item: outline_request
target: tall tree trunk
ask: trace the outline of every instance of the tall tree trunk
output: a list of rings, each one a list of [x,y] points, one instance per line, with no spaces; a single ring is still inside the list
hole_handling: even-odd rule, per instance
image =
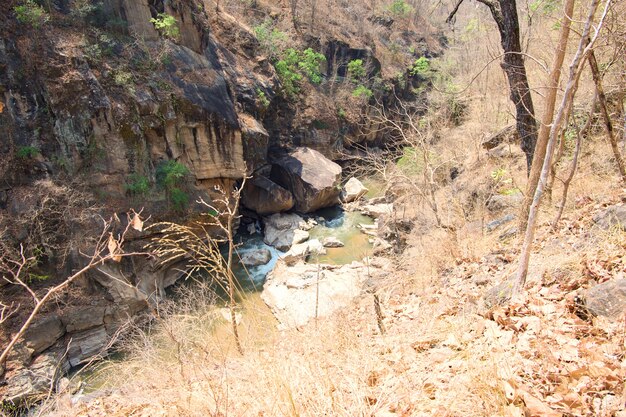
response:
[[[516,109],[516,126],[521,142],[521,147],[526,156],[528,170],[530,170],[537,140],[537,127],[534,109],[521,48],[520,38],[519,21],[515,0],[477,0],[488,6],[499,30],[504,56],[501,65],[507,77],[510,90],[510,97]]]
[[[593,50],[591,50],[588,59],[596,89],[598,100],[604,122],[606,132],[623,182],[626,183],[626,170],[623,159],[619,150],[611,119],[608,110],[606,96],[603,88],[602,81],[597,61]]]
[[[527,276],[530,257],[537,221],[539,208],[550,169],[557,135],[563,124],[568,106],[575,96],[583,66],[592,48],[603,25],[611,0],[606,0],[604,11],[600,22],[594,27],[595,31],[593,38],[588,40],[596,11],[600,0],[592,0],[589,9],[581,39],[576,53],[570,65],[568,81],[557,113],[550,127],[549,137],[542,167],[536,189],[533,192],[533,198],[530,208],[518,265],[513,293],[518,296],[523,290]]]
[[[567,0],[564,6],[564,15],[555,57],[552,66],[549,78],[548,91],[546,98],[544,111],[539,129],[538,137],[534,151],[534,160],[530,168],[530,173],[525,198],[521,210],[518,230],[522,231],[526,229],[530,207],[532,203],[533,195],[538,183],[545,156],[554,113],[561,72],[567,46],[571,24],[571,18],[573,14],[574,0]]]

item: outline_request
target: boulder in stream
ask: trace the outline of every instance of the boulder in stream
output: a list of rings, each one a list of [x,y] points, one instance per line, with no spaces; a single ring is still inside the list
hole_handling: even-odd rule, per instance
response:
[[[291,192],[265,177],[258,176],[246,183],[242,193],[241,201],[244,206],[263,216],[276,213],[287,211],[294,206],[294,200]]]
[[[363,197],[369,191],[357,178],[353,177],[347,181],[341,194],[341,200],[345,203],[350,203]]]
[[[343,247],[345,246],[343,242],[342,242],[338,239],[334,237],[327,237],[323,239],[322,243],[324,247],[329,248],[338,248]]]
[[[263,248],[259,248],[261,249],[251,250],[241,254],[241,260],[242,264],[248,267],[252,267],[256,266],[265,265],[270,262],[272,256],[270,250]]]
[[[319,209],[339,204],[340,184],[342,170],[340,166],[327,158],[319,152],[305,147],[300,147],[276,160],[272,166],[271,179],[278,184],[291,191],[294,197],[296,211],[303,213],[309,213]]]
[[[276,248],[281,251],[288,251],[293,243],[294,235],[295,230],[299,229],[300,224],[303,220],[299,215],[291,213],[286,214],[277,213],[262,219],[265,227],[264,240],[265,243]]]

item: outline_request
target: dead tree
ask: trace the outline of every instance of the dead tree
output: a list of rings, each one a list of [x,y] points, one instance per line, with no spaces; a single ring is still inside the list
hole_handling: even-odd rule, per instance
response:
[[[89,256],[87,264],[78,271],[66,278],[62,282],[47,289],[42,295],[33,290],[24,275],[34,259],[26,257],[24,247],[20,249],[19,259],[0,258],[0,270],[2,274],[2,279],[10,284],[20,286],[32,296],[34,306],[28,314],[25,322],[13,336],[0,355],[0,370],[3,367],[14,346],[23,336],[38,315],[41,310],[49,301],[67,288],[86,272],[109,261],[120,262],[123,257],[143,255],[148,255],[148,252],[135,252],[125,253],[122,248],[126,235],[131,228],[138,230],[143,229],[143,222],[140,217],[139,213],[132,212],[132,219],[130,213],[126,227],[122,232],[115,237],[112,229],[115,221],[119,221],[116,216],[112,219],[104,222],[102,231],[93,250]],[[4,320],[9,314],[13,314],[17,311],[9,306],[7,312],[7,306],[0,302]]]
[[[521,48],[519,22],[515,0],[476,0],[488,7],[499,31],[504,54],[501,66],[507,76],[510,92],[510,97],[516,109],[516,126],[521,142],[521,147],[525,154],[529,173],[533,159],[535,147],[537,140],[537,128],[533,103],[526,71],[524,59]],[[453,10],[445,21],[451,23],[463,0],[458,0]]]

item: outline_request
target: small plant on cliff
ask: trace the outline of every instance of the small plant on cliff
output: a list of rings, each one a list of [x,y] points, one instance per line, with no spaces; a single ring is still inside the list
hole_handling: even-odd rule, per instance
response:
[[[31,146],[23,146],[17,149],[16,156],[21,159],[31,159],[40,154],[40,150],[38,148]]]
[[[356,59],[349,62],[347,66],[348,72],[352,80],[357,81],[361,79],[366,76],[366,71],[362,59]]]
[[[269,107],[270,103],[270,101],[265,93],[261,89],[257,88],[256,90],[258,103],[263,110],[265,110]]]
[[[323,55],[314,51],[310,48],[309,48],[299,53],[299,59],[298,66],[303,73],[307,76],[312,83],[318,84],[322,81],[322,77],[320,69],[321,64],[326,61],[326,57]]]
[[[413,64],[409,70],[409,73],[413,76],[419,75],[425,77],[430,75],[430,62],[428,58],[422,56],[415,60]]]
[[[352,96],[357,98],[361,97],[365,97],[367,99],[372,98],[373,94],[372,90],[363,85],[359,85],[353,90],[352,95]]]
[[[125,186],[127,193],[132,196],[138,196],[142,195],[147,194],[150,188],[150,184],[148,178],[144,176],[137,173],[134,173],[129,176],[128,181]]]
[[[271,58],[275,58],[281,52],[281,44],[287,40],[287,34],[273,27],[273,22],[268,19],[261,24],[253,28],[253,31],[259,43],[262,50]]]
[[[27,24],[34,28],[37,28],[49,21],[50,18],[47,12],[38,4],[32,0],[25,0],[22,4],[14,7],[14,11],[17,19],[20,23]]]
[[[299,51],[293,48],[289,48],[283,52],[282,59],[276,62],[275,67],[281,81],[285,95],[289,96],[293,96],[299,92],[300,82],[303,78],[303,74],[314,84],[318,84],[322,81],[322,77],[320,69],[321,64],[326,61],[325,56],[314,51],[310,48],[303,51]]]
[[[167,202],[172,204],[175,210],[182,211],[188,205],[188,195],[179,187],[184,183],[186,178],[189,174],[189,169],[183,164],[174,160],[170,160],[158,166],[156,173],[156,177],[157,183],[165,190]]]
[[[406,17],[410,14],[413,9],[413,7],[403,0],[395,0],[388,6],[387,10],[395,17],[398,18],[402,18]]]
[[[177,20],[172,16],[168,14],[164,13],[159,13],[156,18],[150,19],[150,22],[154,24],[155,29],[161,33],[162,35],[172,39],[177,39],[180,35],[180,31]]]

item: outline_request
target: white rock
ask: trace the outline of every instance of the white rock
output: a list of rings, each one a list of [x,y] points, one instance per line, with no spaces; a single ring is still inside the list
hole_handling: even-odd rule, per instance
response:
[[[292,245],[299,244],[304,242],[308,240],[310,236],[308,232],[304,230],[303,230],[298,229],[294,231],[294,233],[292,241]]]
[[[343,242],[334,237],[327,237],[323,239],[322,243],[324,247],[329,248],[338,248],[343,247],[345,246]]]
[[[276,267],[267,277],[261,297],[270,308],[280,323],[279,327],[284,329],[304,325],[311,319],[315,317],[316,305],[316,294],[319,284],[319,295],[317,307],[318,317],[328,316],[338,309],[346,306],[351,303],[353,299],[361,293],[364,281],[368,278],[368,269],[364,263],[354,262],[348,265],[339,266],[298,263],[294,266],[290,266],[280,261]],[[374,279],[381,274],[385,273],[383,269],[377,267],[375,262],[370,262],[369,271],[369,276]]]
[[[305,261],[310,255],[322,255],[326,253],[326,251],[321,242],[317,239],[313,239],[303,243],[293,245],[290,250],[286,253],[282,259],[286,264],[290,266],[295,264],[301,261]]]
[[[359,199],[369,191],[357,178],[351,177],[345,185],[341,195],[342,202],[349,203]]]
[[[362,213],[366,215],[374,218],[378,218],[384,215],[391,215],[393,212],[393,203],[381,203],[379,204],[368,204],[362,207]]]

